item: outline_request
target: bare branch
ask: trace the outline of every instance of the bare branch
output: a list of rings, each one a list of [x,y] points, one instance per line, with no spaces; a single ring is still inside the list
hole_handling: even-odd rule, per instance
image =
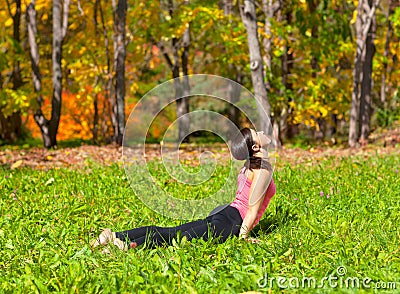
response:
[[[166,50],[162,41],[161,41],[157,43],[157,45],[160,49],[167,63],[171,70],[173,70],[174,66],[171,59],[170,58],[167,52],[166,51]]]
[[[363,46],[360,47],[363,48],[365,44],[366,40],[366,37],[370,28],[372,21],[374,13],[375,15],[376,8],[379,4],[380,0],[379,0],[375,3],[377,4],[373,3],[373,4],[370,10],[369,9],[369,13],[367,16],[367,22],[364,29],[362,39],[363,37]]]
[[[271,7],[272,13],[275,14],[280,8],[281,10],[281,5],[280,1],[277,1],[273,3]]]
[[[63,3],[63,16],[61,32],[61,37],[62,41],[64,39],[67,32],[68,25],[69,9],[70,4],[70,0],[64,0]]]
[[[369,10],[369,13],[366,18],[366,22],[364,25],[364,29],[362,32],[361,40],[358,46],[356,47],[358,47],[361,53],[364,49],[367,37],[367,35],[371,25],[373,16],[375,14],[376,8],[379,5],[380,1],[381,0],[378,0],[375,4],[374,2],[372,6]],[[356,58],[356,62],[361,59],[361,54]]]
[[[8,12],[9,10],[9,14],[13,19],[14,15],[13,17],[11,10],[11,5],[9,1],[10,0],[6,0],[7,4]]]
[[[81,15],[84,15],[84,12],[81,6],[80,0],[78,0],[78,10],[80,11]]]
[[[169,0],[168,3],[168,8],[169,14],[172,18],[174,9],[173,1],[174,0]]]
[[[363,4],[363,8],[365,12],[365,13],[369,15],[371,11],[371,7],[369,6],[368,1],[364,1]]]

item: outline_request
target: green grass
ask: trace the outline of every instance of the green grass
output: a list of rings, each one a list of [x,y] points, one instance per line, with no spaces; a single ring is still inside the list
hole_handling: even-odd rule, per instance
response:
[[[151,249],[142,247],[125,253],[112,249],[112,254],[102,255],[99,250],[91,251],[88,242],[105,227],[120,230],[145,225],[173,225],[181,223],[154,213],[139,201],[132,191],[122,168],[116,165],[107,167],[93,165],[81,170],[54,169],[46,172],[28,169],[10,170],[4,166],[0,171],[0,249],[0,292],[81,292],[188,293],[238,293],[246,291],[268,292],[271,284],[263,287],[264,277],[272,278],[285,277],[284,286],[295,285],[295,278],[313,277],[319,282],[325,277],[339,277],[336,272],[339,266],[346,266],[347,274],[342,277],[370,278],[373,282],[397,282],[397,293],[400,288],[400,175],[400,157],[378,155],[370,158],[356,157],[346,159],[328,158],[311,166],[281,166],[274,176],[277,186],[277,193],[260,224],[254,231],[254,236],[261,240],[261,244],[252,244],[232,238],[222,245],[212,241],[195,240],[191,243],[178,241],[172,246]],[[361,289],[331,288],[325,281],[325,287],[317,289],[295,287],[296,291],[307,293],[317,290],[321,293],[348,292],[359,292]],[[215,173],[212,179],[214,186],[219,186],[224,179]],[[181,185],[171,185],[167,189],[181,189]],[[272,289],[282,291],[274,280]],[[223,175],[228,167],[218,167]]]

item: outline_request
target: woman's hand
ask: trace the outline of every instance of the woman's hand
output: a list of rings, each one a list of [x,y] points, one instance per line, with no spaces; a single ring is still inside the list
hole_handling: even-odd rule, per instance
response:
[[[240,235],[239,238],[240,240],[244,240],[249,243],[256,244],[257,244],[261,242],[261,240],[255,238],[249,237],[248,237],[245,235]]]
[[[248,227],[245,225],[243,223],[240,229],[239,235],[239,239],[247,239],[248,231]]]
[[[260,243],[261,241],[261,240],[254,238],[246,238],[245,240],[249,243],[256,244]]]

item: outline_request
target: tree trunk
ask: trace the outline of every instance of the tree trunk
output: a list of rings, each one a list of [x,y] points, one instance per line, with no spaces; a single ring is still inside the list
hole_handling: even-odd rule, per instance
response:
[[[281,9],[281,5],[280,0],[273,2],[273,0],[262,0],[262,7],[265,19],[264,27],[264,31],[266,36],[263,40],[264,54],[263,58],[265,65],[264,76],[265,74],[265,84],[268,95],[271,90],[271,79],[273,75],[272,72],[272,42],[271,21],[276,13]],[[276,107],[271,114],[271,118],[273,126],[273,132],[277,147],[281,147],[282,143],[279,123],[281,110]]]
[[[116,125],[114,126],[115,132],[113,141],[119,145],[122,145],[122,143],[125,125],[125,59],[126,55],[125,40],[125,30],[127,7],[127,0],[118,0],[118,4],[116,6],[115,0],[113,0],[114,16],[114,67],[116,76],[115,89],[115,100],[114,113]]]
[[[30,47],[30,53],[32,74],[32,78],[34,90],[37,95],[36,99],[38,104],[37,109],[34,114],[35,121],[39,127],[43,138],[43,143],[46,148],[51,146],[50,134],[49,136],[48,120],[43,116],[42,110],[43,98],[41,94],[42,87],[41,82],[41,77],[39,65],[39,52],[38,47],[36,41],[37,32],[36,13],[34,2],[33,0],[28,6],[26,12],[28,32],[28,39]]]
[[[386,109],[386,97],[388,89],[387,81],[386,81],[388,69],[388,62],[390,46],[391,37],[393,29],[391,19],[390,21],[390,17],[394,12],[394,7],[392,4],[392,0],[389,0],[388,7],[388,11],[386,19],[387,23],[386,38],[385,44],[385,48],[383,56],[384,57],[382,74],[381,85],[381,102],[383,106],[384,109]]]
[[[190,36],[189,25],[186,29],[182,38],[183,51],[181,56],[183,77],[182,86],[183,94],[182,92],[184,98],[177,100],[178,117],[180,117],[179,122],[179,140],[181,140],[188,135],[190,124],[189,116],[184,114],[189,113],[189,101],[190,89],[188,73],[188,64],[189,54],[190,40]],[[188,4],[188,1],[185,1],[185,4]]]
[[[362,37],[362,29],[363,31],[362,22],[362,17],[363,1],[365,0],[360,0],[358,3],[356,22],[356,52],[353,71],[353,85],[352,100],[350,114],[349,140],[349,146],[354,148],[358,140],[357,128],[357,124],[359,111],[359,85],[361,84],[362,74],[361,68],[362,66],[361,59],[364,49]]]
[[[177,117],[179,120],[178,124],[179,132],[179,142],[182,142],[188,135],[190,125],[189,116],[185,115],[189,112],[189,101],[190,89],[188,75],[188,64],[190,41],[190,36],[189,25],[185,31],[182,37],[181,42],[183,49],[181,57],[181,62],[183,77],[181,82],[180,79],[175,79],[176,91],[176,98],[180,98],[176,100],[177,106]],[[175,78],[179,78],[179,56],[180,43],[176,38],[173,42],[174,54],[175,65],[173,74]],[[190,1],[185,0],[184,3],[186,6]],[[173,5],[172,1],[169,3]],[[172,10],[171,12],[171,18],[172,16]]]
[[[9,143],[14,143],[21,137],[22,131],[22,124],[21,115],[20,111],[15,112],[8,116],[6,117],[0,110],[0,140]]]
[[[360,133],[360,140],[363,146],[368,142],[368,138],[370,133],[370,119],[371,113],[372,91],[372,65],[373,59],[375,52],[375,45],[374,45],[376,26],[376,18],[375,13],[373,13],[366,40],[365,45],[365,58],[362,69],[363,73],[362,75],[363,77],[361,86],[360,105],[360,124],[361,128]],[[369,7],[375,7],[375,0],[368,0]]]
[[[68,26],[68,20],[70,0],[53,0],[53,38],[52,61],[52,73],[53,91],[52,104],[51,117],[49,123],[49,131],[51,146],[45,146],[48,148],[57,146],[57,142],[56,138],[57,134],[61,115],[62,95],[62,49],[64,38],[65,38]]]
[[[180,80],[180,71],[179,50],[180,48],[178,39],[173,37],[172,41],[173,53],[174,63],[171,69],[172,70],[172,74],[174,81],[175,90],[176,108],[176,115],[178,120],[178,141],[181,142],[187,134],[184,123],[182,121],[182,116],[187,113],[186,108],[187,110],[187,99],[181,97],[185,96],[184,95],[183,84]]]
[[[266,88],[264,82],[264,78],[263,63],[261,55],[260,45],[258,37],[257,24],[255,5],[253,1],[244,1],[244,6],[240,10],[242,20],[246,28],[247,34],[248,44],[250,56],[250,65],[252,82],[254,90],[255,97],[260,105],[261,104],[267,113],[269,119],[270,115],[270,105],[268,100]],[[266,122],[262,120],[261,129],[266,130],[272,127],[265,125]],[[263,115],[260,111],[261,119]]]
[[[272,71],[272,39],[271,24],[271,20],[276,12],[280,9],[280,1],[273,2],[272,0],[262,0],[262,4],[263,12],[265,17],[264,30],[266,36],[263,40],[263,45],[265,53],[263,58],[265,65],[265,69],[264,73],[266,80],[266,85],[267,93],[271,89],[270,81],[272,74],[271,69]]]
[[[229,120],[239,128],[240,128],[240,110],[235,106],[234,105],[240,101],[241,79],[241,72],[240,68],[237,68],[232,64],[229,65],[230,72],[236,71],[236,75],[235,82],[237,83],[229,83],[228,88],[228,97],[227,97],[231,104],[229,105],[228,114]]]
[[[41,78],[39,68],[39,53],[36,41],[37,30],[35,6],[33,1],[27,6],[27,16],[28,36],[30,47],[32,74],[34,89],[38,96],[37,100],[38,104],[38,108],[34,115],[35,120],[41,131],[45,148],[57,147],[57,143],[56,138],[61,114],[62,92],[62,67],[61,63],[62,57],[62,45],[67,31],[70,0],[64,0],[62,5],[61,0],[53,0],[53,47],[52,51],[53,91],[51,117],[48,121],[44,116],[41,108],[43,103],[43,99],[40,93],[41,91]]]
[[[162,42],[159,42],[158,45],[172,73],[174,81],[176,105],[176,111],[177,119],[179,119],[178,126],[178,139],[180,143],[188,134],[190,123],[188,116],[182,117],[189,112],[189,101],[188,97],[190,94],[190,89],[188,76],[188,65],[190,41],[190,30],[188,25],[183,35],[181,42],[177,37],[172,38],[172,47],[173,63]],[[173,0],[169,0],[168,3],[169,17],[174,18],[174,5]],[[181,62],[182,66],[183,78],[181,82],[180,78],[180,74]],[[183,51],[181,56],[179,56],[179,51],[183,46]],[[184,2],[185,6],[190,1],[186,0]]]
[[[63,42],[62,33],[62,5],[61,0],[53,0],[53,31],[52,54],[52,75],[53,93],[52,102],[51,117],[49,123],[49,131],[51,146],[45,146],[48,147],[53,147],[57,145],[56,137],[58,129],[61,114],[62,92],[62,68],[61,64],[62,54],[62,40]]]
[[[92,135],[92,144],[98,144],[98,140],[99,122],[99,114],[98,107],[99,95],[97,92],[94,96],[93,104],[94,110],[93,120]],[[97,12],[98,8],[99,10],[100,0],[96,0],[94,6],[93,15],[93,19],[95,31],[95,35],[97,39],[98,36],[98,29]],[[102,81],[101,76],[96,76],[96,85],[101,79]]]
[[[101,3],[101,0],[96,0],[95,5],[95,24],[97,27],[97,16],[96,18],[97,9],[99,10],[101,23],[102,27],[101,27],[104,40],[104,44],[107,67],[106,65],[105,75],[106,77],[105,81],[101,78],[105,91],[104,90],[103,111],[103,118],[101,128],[101,137],[106,139],[107,142],[111,142],[112,138],[108,136],[109,132],[109,127],[107,123],[110,119],[112,127],[112,134],[115,134],[115,127],[117,124],[116,118],[113,113],[114,100],[113,81],[111,65],[111,56],[109,48],[109,40],[105,24],[104,15]]]
[[[308,0],[307,3],[309,11],[312,24],[311,32],[311,36],[316,42],[318,38],[318,27],[315,23],[315,16],[318,3],[314,0]],[[325,138],[326,124],[325,118],[321,117],[321,113],[320,116],[315,119],[317,126],[314,135],[314,140],[321,140],[321,141]],[[317,73],[319,70],[318,58],[316,56],[316,48],[312,45],[312,55],[310,64],[312,69],[312,78],[315,79],[317,78]]]
[[[331,124],[329,126],[328,131],[328,135],[330,139],[331,137],[331,141],[335,143],[337,141],[333,137],[337,132],[337,126],[338,122],[337,115],[333,113],[331,113]]]
[[[112,75],[111,73],[112,79],[110,80],[111,86],[110,97],[111,119],[113,130],[113,136],[112,141],[115,142],[117,138],[118,130],[118,119],[117,114],[118,116],[117,108],[116,95],[115,93],[116,89],[115,84],[116,72],[117,64],[116,66],[117,58],[116,60],[117,48],[117,35],[116,26],[117,18],[116,20],[117,14],[116,16],[117,5],[116,0],[112,0],[113,14],[114,29],[113,36],[113,49],[114,53],[113,60],[113,66]]]
[[[4,116],[0,108],[0,139],[6,142],[10,143],[14,143],[17,139],[21,137],[22,133],[22,125],[21,112],[17,111],[8,116]],[[20,34],[21,12],[21,0],[16,0],[16,9],[14,14],[12,14],[11,7],[7,0],[7,2],[9,13],[13,20],[13,38],[16,43],[20,44]],[[15,90],[19,89],[23,84],[20,69],[20,63],[18,59],[14,60],[12,75],[11,76],[13,85],[12,89]]]
[[[362,111],[365,112],[369,106],[367,106],[369,97],[365,101],[365,95],[371,95],[370,91],[371,87],[367,85],[369,78],[364,76],[364,70],[368,73],[364,65],[367,55],[366,45],[368,32],[370,31],[371,22],[374,17],[376,6],[379,4],[373,2],[370,7],[366,0],[360,0],[358,4],[356,23],[356,52],[353,73],[353,85],[352,100],[350,114],[349,143],[349,147],[355,147],[359,137],[357,133],[357,124],[360,113],[360,95],[362,90],[364,97],[362,98],[364,102]],[[364,122],[368,121],[369,125],[369,113],[368,117],[364,117]],[[362,82],[364,90],[360,89]],[[364,78],[367,80],[363,82]],[[367,53],[371,55],[371,52]]]
[[[318,3],[318,1],[316,4],[316,0],[308,0],[307,3],[310,14],[310,16],[312,19],[311,37],[315,40],[318,39],[318,27],[315,23],[315,16]],[[316,52],[316,48],[312,48],[311,69],[312,67],[312,78],[316,78],[317,76],[317,71],[319,70],[319,66],[317,57],[315,56]]]
[[[241,71],[240,67],[237,67],[233,64],[229,64],[228,67],[229,76],[228,77],[238,83],[238,84],[233,83],[229,83],[227,97],[230,102],[228,112],[228,116],[229,120],[235,124],[240,129],[240,110],[234,106],[240,99],[240,91],[241,75]],[[232,14],[233,5],[232,0],[223,0],[224,16],[228,16]]]
[[[20,34],[21,12],[21,0],[16,0],[16,10],[14,15],[12,15],[13,23],[13,37],[16,43],[20,44],[21,40],[20,39]],[[20,64],[19,60],[15,60],[17,61],[14,61],[14,65],[12,74],[13,86],[13,90],[16,90],[21,87],[23,83],[20,70]]]
[[[289,77],[292,71],[293,65],[293,54],[290,45],[286,43],[284,50],[284,52],[281,58],[281,79],[283,87],[284,88],[279,91],[279,95],[284,97],[288,95],[285,94],[292,91],[293,87],[292,83],[289,81]],[[279,121],[280,137],[282,144],[284,141],[293,137],[296,130],[294,130],[295,126],[288,124],[288,118],[292,111],[290,103],[293,99],[289,96],[287,99],[287,106],[281,109]],[[279,21],[286,21],[287,25],[291,25],[292,21],[292,12],[290,8],[286,11],[281,11],[281,16],[279,17]],[[280,7],[284,7],[287,3],[283,0]]]
[[[225,17],[226,16],[227,16],[231,14],[232,12],[233,4],[232,0],[223,0],[222,3]]]

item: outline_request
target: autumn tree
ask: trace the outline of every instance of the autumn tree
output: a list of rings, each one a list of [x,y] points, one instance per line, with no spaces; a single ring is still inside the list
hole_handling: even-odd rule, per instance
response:
[[[277,13],[281,8],[281,0],[262,0],[262,10],[265,18],[264,25],[263,48],[264,50],[263,59],[265,66],[264,74],[265,76],[265,84],[267,92],[269,96],[272,92],[272,81],[273,71],[272,66],[273,62],[272,51],[273,43],[272,26],[272,22],[274,18]],[[278,114],[280,111],[276,102],[276,104],[272,106],[271,115],[271,122],[273,125],[273,132],[278,146],[281,146],[282,144],[280,137],[280,130]]]
[[[372,62],[375,51],[375,47],[374,42],[376,26],[375,17],[376,10],[379,0],[360,0],[358,3],[356,23],[356,51],[353,72],[353,84],[352,101],[350,115],[349,144],[351,148],[355,146],[359,138],[363,145],[367,141],[370,131],[370,123],[372,92]],[[357,121],[359,121],[359,129],[357,135]]]
[[[15,0],[15,9],[12,9],[12,5],[9,0],[7,0],[7,9],[12,21],[13,30],[12,41],[12,55],[13,55],[11,76],[12,88],[13,93],[9,92],[7,96],[15,93],[17,95],[17,90],[23,85],[22,74],[21,76],[20,58],[17,58],[18,51],[22,52],[20,32],[21,24],[21,0]],[[0,140],[12,143],[16,141],[22,134],[22,126],[21,113],[20,109],[13,109],[7,113],[2,110],[2,106],[0,103]],[[0,71],[0,91],[3,87],[3,79]]]
[[[270,105],[268,100],[267,93],[264,81],[263,58],[262,60],[258,31],[256,11],[255,3],[252,1],[245,0],[243,5],[240,11],[243,22],[246,28],[247,34],[248,45],[250,57],[250,63],[251,77],[255,96],[259,103],[264,107],[266,111],[268,116],[270,116]],[[267,126],[262,125],[262,129],[266,129]]]
[[[39,51],[36,41],[37,29],[36,18],[35,1],[32,1],[27,8],[27,16],[28,36],[30,47],[32,74],[34,89],[37,94],[37,99],[38,107],[34,115],[35,120],[41,131],[44,145],[46,148],[57,147],[57,133],[61,115],[62,95],[62,50],[63,42],[67,32],[70,0],[53,0],[52,6],[53,22],[52,55],[52,83],[53,89],[51,113],[50,120],[45,117],[42,110],[43,100],[41,92],[42,88],[41,81],[41,77],[39,69]]]
[[[228,87],[228,99],[231,103],[230,107],[228,112],[230,121],[232,121],[236,126],[240,127],[240,112],[238,108],[232,105],[238,103],[240,99],[240,85],[242,82],[242,69],[239,63],[234,63],[228,62],[228,78],[236,82],[237,84],[233,83],[229,83]],[[234,12],[233,10],[234,6],[232,0],[223,0],[223,6],[224,16],[229,19],[228,22],[231,26],[234,18]]]
[[[387,25],[384,52],[383,56],[384,58],[381,85],[381,94],[380,92],[381,100],[382,104],[386,105],[386,98],[387,88],[386,81],[387,77],[388,61],[390,45],[391,37],[393,29],[392,22],[390,19],[390,16],[393,15],[394,9],[393,1],[389,0],[388,7],[388,9],[386,19]]]
[[[290,125],[288,121],[293,109],[292,103],[293,99],[292,95],[294,86],[292,77],[294,65],[294,51],[292,38],[294,39],[293,32],[291,28],[293,25],[293,6],[290,0],[282,0],[281,5],[280,3],[281,8],[278,12],[278,21],[282,23],[288,30],[287,35],[282,38],[284,41],[283,49],[281,53],[280,64],[281,73],[280,75],[281,85],[278,92],[280,96],[285,97],[285,104],[281,105],[281,110],[279,114],[279,137],[282,142],[293,137],[293,133]]]
[[[111,54],[109,46],[110,43],[106,23],[104,10],[101,0],[96,0],[93,9],[93,19],[95,35],[95,39],[99,40],[102,36],[103,46],[98,48],[91,48],[96,50],[94,55],[98,60],[100,54],[96,54],[97,50],[101,50],[105,57],[105,66],[97,65],[97,72],[95,85],[102,85],[104,98],[103,103],[103,113],[100,113],[99,108],[100,108],[99,103],[100,91],[95,91],[93,99],[93,103],[94,109],[93,118],[92,139],[94,143],[99,143],[99,135],[104,140],[108,132],[107,121],[110,117],[113,123],[113,127],[118,129],[117,120],[110,107],[111,103],[110,102],[114,100],[113,96],[112,69]],[[100,119],[101,116],[104,119]]]
[[[144,75],[150,58],[149,50],[145,40],[146,28],[141,25],[148,24],[144,15],[150,11],[141,7],[141,3],[136,2],[128,7],[123,3],[117,1],[113,3],[102,0],[97,0],[93,3],[83,2],[78,8],[71,6],[70,16],[71,22],[68,33],[70,41],[65,46],[66,52],[64,59],[67,67],[65,71],[68,75],[68,86],[67,90],[74,94],[79,103],[74,111],[69,109],[68,115],[86,128],[90,125],[92,140],[96,144],[104,142],[108,143],[112,142],[121,143],[125,125],[125,118],[129,113],[129,107],[138,100],[137,95],[143,95],[156,81],[148,82]]]
[[[362,123],[367,117],[361,118],[361,106],[365,113],[371,113],[371,104],[375,105],[378,125],[386,114],[396,119],[397,96],[400,73],[398,64],[400,15],[397,1],[386,0],[379,4],[363,0],[359,14],[354,1],[322,1],[262,0],[258,1],[198,0],[128,1],[111,0],[75,1],[68,14],[61,7],[60,18],[68,17],[68,34],[63,35],[66,31],[66,22],[60,20],[61,34],[52,33],[57,13],[52,13],[52,1],[29,1],[27,6],[17,0],[0,0],[0,45],[0,117],[10,119],[11,115],[22,117],[22,122],[37,135],[39,122],[44,144],[50,146],[55,143],[55,133],[59,141],[68,138],[93,138],[95,143],[120,141],[129,104],[134,105],[144,94],[156,85],[172,77],[176,79],[176,98],[191,94],[186,75],[192,73],[207,73],[225,76],[249,88],[253,87],[257,97],[265,97],[261,101],[270,103],[272,120],[284,143],[299,131],[311,139],[317,137],[327,139],[336,131],[347,136],[347,114],[350,107],[352,92],[357,91],[356,109],[356,142],[362,133]],[[353,66],[355,44],[351,38],[351,27],[361,16],[364,25],[368,23],[371,7],[380,7],[376,19],[376,34],[372,18],[368,30],[357,43],[365,39],[364,51],[358,50],[357,59],[363,62]],[[152,126],[150,136],[158,139],[165,126],[188,111],[188,99],[180,99],[172,108],[161,115],[163,123]],[[216,103],[216,110],[240,124],[237,108]],[[225,93],[235,103],[239,94],[232,83]],[[180,119],[180,139],[187,135],[185,129],[190,124]],[[20,124],[14,122],[1,129],[0,139],[5,139],[5,132]],[[21,18],[18,38],[18,15],[24,15],[26,7],[27,19]],[[357,88],[352,87],[352,76],[361,77],[357,82]],[[27,117],[28,107],[36,120],[31,116]],[[376,55],[370,54],[375,44]],[[192,107],[198,102],[191,99]],[[358,71],[356,76],[352,74],[353,69]],[[31,90],[30,78],[35,91]],[[68,1],[59,3],[63,7]]]
[[[176,109],[176,115],[179,120],[178,125],[179,130],[178,133],[178,140],[181,141],[188,135],[189,125],[189,116],[183,116],[189,112],[189,101],[188,97],[190,93],[190,89],[188,77],[188,63],[190,43],[190,25],[187,21],[185,24],[186,28],[181,36],[172,36],[171,43],[172,59],[168,52],[163,41],[159,40],[157,43],[171,71],[175,87]],[[167,6],[169,18],[173,20],[179,17],[177,10],[177,4],[172,0],[168,0]],[[188,0],[184,0],[184,4],[188,5]]]
[[[125,125],[125,59],[126,55],[125,32],[127,8],[127,0],[119,0],[116,4],[116,0],[111,1],[113,5],[114,21],[114,33],[113,37],[114,45],[114,58],[115,80],[115,98],[112,105],[113,113],[114,142],[122,146],[122,142]]]
[[[396,64],[398,64],[398,55],[397,57],[399,51],[394,48],[395,44],[399,44],[398,40],[399,40],[400,33],[398,30],[397,35],[394,28],[395,10],[400,10],[400,2],[393,0],[389,0],[387,4],[387,12],[385,13],[386,29],[384,36],[384,47],[382,57],[382,71],[381,76],[380,99],[382,111],[385,113],[389,112],[391,107],[389,105],[396,89],[396,81],[393,74],[396,69]],[[388,120],[385,124],[389,123]]]

